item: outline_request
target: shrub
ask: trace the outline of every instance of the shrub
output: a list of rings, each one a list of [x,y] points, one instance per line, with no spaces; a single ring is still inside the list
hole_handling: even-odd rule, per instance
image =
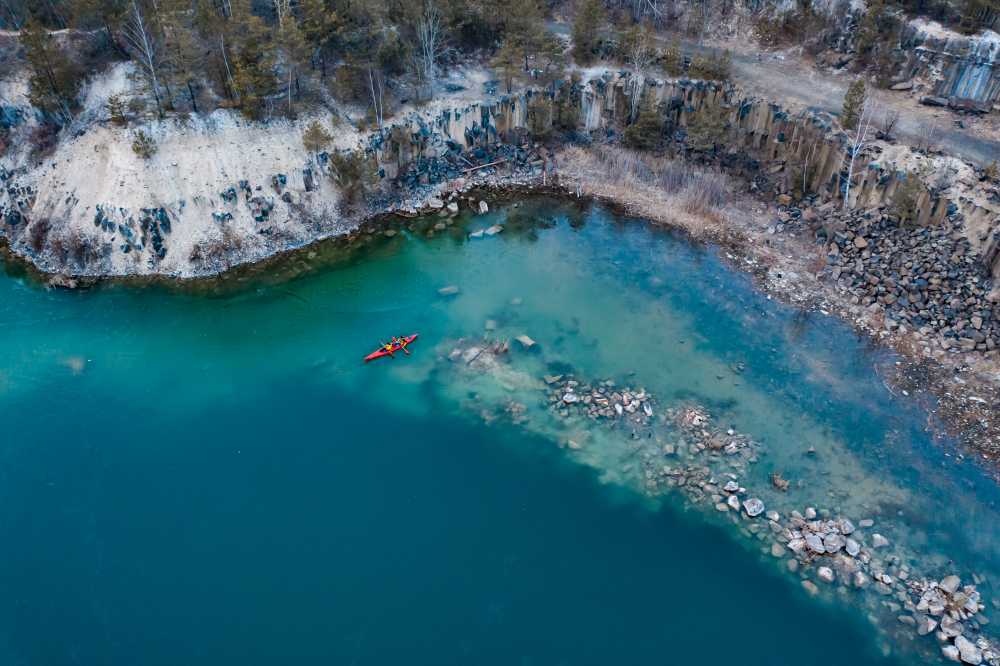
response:
[[[727,123],[723,108],[706,104],[697,112],[688,124],[687,135],[687,146],[691,149],[704,152],[714,152],[718,144],[722,142],[726,129]]]
[[[138,130],[134,136],[132,144],[132,149],[134,153],[143,159],[149,159],[159,150],[154,138],[142,130]]]
[[[314,120],[307,126],[302,135],[302,142],[306,150],[312,153],[318,153],[324,150],[332,142],[333,137],[318,120]]]
[[[641,111],[636,121],[626,128],[624,134],[624,142],[627,147],[639,150],[651,151],[659,148],[662,144],[664,123],[657,109],[651,104],[646,104]]]
[[[725,81],[729,80],[731,76],[732,54],[728,50],[721,53],[707,56],[697,56],[692,59],[689,69],[690,76],[706,80],[721,81]]]
[[[911,224],[917,221],[919,198],[924,189],[917,174],[909,172],[904,178],[897,188],[893,195],[891,206],[892,213],[899,217],[902,224]]]
[[[330,159],[331,176],[341,190],[345,203],[351,206],[358,204],[362,198],[374,188],[375,183],[376,167],[373,159],[360,150],[349,153],[334,153]]]
[[[114,94],[108,98],[107,105],[110,121],[117,126],[123,126],[127,124],[127,103],[121,94]]]

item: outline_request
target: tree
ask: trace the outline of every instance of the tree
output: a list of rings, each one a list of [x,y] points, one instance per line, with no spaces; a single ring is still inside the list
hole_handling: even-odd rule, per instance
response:
[[[433,0],[424,0],[419,12],[415,18],[413,27],[416,39],[416,46],[412,56],[413,60],[412,64],[414,75],[418,85],[426,88],[432,96],[434,86],[437,80],[439,64],[449,49],[446,44],[445,28],[441,14]]]
[[[639,150],[649,151],[658,149],[662,145],[664,122],[651,100],[645,103],[636,121],[626,128],[624,134],[624,142],[626,146]]]
[[[861,155],[868,146],[873,134],[872,128],[877,111],[876,105],[869,100],[862,100],[861,107],[852,133],[848,134],[848,144],[845,159],[847,163],[843,202],[843,207],[846,211],[850,204],[849,195],[854,175],[857,158]]]
[[[324,0],[301,0],[298,7],[300,18],[300,27],[307,44],[312,48],[312,57],[314,61],[318,60],[322,79],[326,78],[326,51],[336,39],[343,27],[343,23],[337,12],[328,9]]]
[[[71,119],[76,97],[81,85],[81,72],[59,47],[54,38],[42,25],[33,19],[29,19],[22,29],[21,38],[29,68],[29,99],[32,104],[44,112],[55,115],[65,123]]]
[[[906,173],[893,194],[891,205],[891,211],[899,218],[901,223],[905,224],[916,222],[919,212],[919,198],[924,193],[924,188],[917,173]]]
[[[845,95],[843,105],[841,117],[841,124],[846,130],[855,129],[858,123],[860,115],[865,106],[866,99],[865,84],[863,79],[856,79],[849,87]]]
[[[323,151],[333,141],[333,137],[318,120],[313,120],[306,128],[303,132],[302,137],[303,145],[307,151],[316,154]]]
[[[122,27],[122,35],[126,42],[129,52],[147,78],[156,103],[158,116],[163,117],[163,110],[160,95],[161,46],[158,41],[144,7],[140,5],[139,0],[130,0],[125,21]]]
[[[123,126],[127,124],[127,104],[124,98],[121,94],[113,94],[108,98],[107,105],[110,121],[117,126]]]
[[[573,56],[578,63],[586,65],[591,62],[598,43],[599,31],[605,20],[605,10],[602,0],[583,0],[577,11],[572,30]]]
[[[704,104],[691,120],[687,129],[687,146],[694,150],[706,152],[714,152],[719,144],[723,141],[727,125],[725,114],[722,108],[713,104]]]
[[[631,85],[633,89],[631,99],[630,119],[635,118],[638,112],[645,82],[646,73],[655,58],[654,37],[652,27],[648,23],[641,25],[637,24],[632,26],[621,39],[623,57],[632,70]]]
[[[520,69],[524,52],[516,42],[508,39],[504,41],[500,48],[491,61],[492,66],[502,78],[505,84],[506,95],[511,93],[513,81]]]

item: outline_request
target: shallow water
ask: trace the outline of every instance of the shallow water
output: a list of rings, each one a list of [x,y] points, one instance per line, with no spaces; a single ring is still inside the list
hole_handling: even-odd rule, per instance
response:
[[[984,597],[992,598],[1000,530],[997,488],[947,443],[930,441],[925,396],[893,397],[878,376],[894,360],[823,314],[804,314],[769,301],[709,250],[594,208],[541,199],[460,222],[432,239],[408,230],[351,252],[331,243],[217,287],[186,292],[116,286],[79,293],[48,292],[15,277],[0,278],[0,420],[6,425],[0,459],[0,660],[13,664],[426,663],[566,664],[676,662],[686,658],[737,659],[746,664],[912,663],[914,647],[885,639],[848,598],[807,596],[791,574],[724,522],[675,501],[646,499],[621,433],[579,432],[551,420],[534,387],[465,376],[446,357],[457,338],[529,335],[540,344],[529,354],[514,344],[510,364],[520,377],[558,371],[644,386],[662,405],[692,401],[705,405],[721,423],[754,436],[764,451],[744,482],[779,511],[815,506],[854,518],[869,517],[922,572],[985,575]],[[411,356],[360,365],[380,335],[420,331]],[[481,420],[479,412],[515,399],[527,404],[529,425]],[[767,476],[778,469],[794,484],[787,494],[771,489]],[[465,232],[505,222],[497,237],[468,240]],[[584,437],[580,452],[556,447],[566,433]],[[438,287],[460,285],[458,296],[441,297]]]

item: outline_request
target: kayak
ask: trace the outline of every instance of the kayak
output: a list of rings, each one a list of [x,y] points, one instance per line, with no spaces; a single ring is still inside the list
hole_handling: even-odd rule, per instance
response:
[[[402,338],[402,342],[398,342],[392,345],[392,349],[387,349],[384,345],[364,358],[364,362],[368,362],[385,356],[393,356],[395,352],[405,351],[406,347],[418,337],[418,334],[413,334]]]

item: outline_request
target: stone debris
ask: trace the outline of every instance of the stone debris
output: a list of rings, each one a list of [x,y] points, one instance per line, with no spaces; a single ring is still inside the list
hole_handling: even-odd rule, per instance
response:
[[[749,480],[762,477],[750,473],[750,466],[759,461],[760,444],[733,429],[718,426],[704,406],[689,403],[663,409],[646,389],[613,380],[591,381],[567,373],[547,375],[535,380],[548,413],[578,429],[583,418],[629,437],[640,465],[636,471],[648,494],[655,497],[679,492],[690,504],[703,506],[720,520],[733,522],[748,536],[762,541],[760,552],[784,563],[783,568],[800,577],[804,590],[811,595],[829,594],[834,588],[855,595],[874,618],[882,611],[917,636],[935,636],[941,643],[944,658],[971,665],[1000,666],[1000,647],[981,633],[987,622],[977,578],[965,586],[957,574],[947,574],[939,580],[915,576],[910,568],[920,554],[903,552],[881,533],[867,532],[876,523],[870,518],[853,520],[825,508],[808,507],[781,513],[766,509],[763,498],[756,496]],[[475,356],[466,366],[499,373],[500,355],[478,342],[463,353],[463,348],[454,349],[449,357]],[[758,489],[765,498],[788,498],[794,491],[774,487],[773,479]],[[575,451],[578,447],[566,442],[565,447]]]

